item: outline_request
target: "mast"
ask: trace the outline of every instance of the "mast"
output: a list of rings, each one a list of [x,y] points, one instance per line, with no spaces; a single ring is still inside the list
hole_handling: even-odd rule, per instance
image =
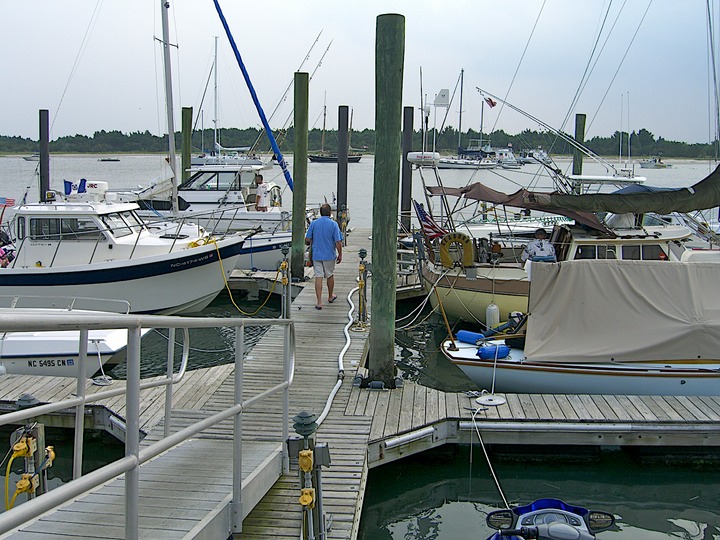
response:
[[[176,162],[175,133],[173,114],[173,102],[172,89],[171,66],[169,36],[168,11],[170,4],[168,0],[160,0],[162,21],[163,40],[162,38],[163,51],[166,103],[166,107],[169,141],[169,163],[172,175],[172,191],[171,198],[173,213],[176,216],[178,212],[178,198],[177,181]]]
[[[460,151],[461,146],[462,130],[462,116],[463,94],[464,70],[465,69],[461,69],[460,80],[460,88],[459,105],[460,109],[459,111],[458,134],[458,154]]]
[[[214,59],[213,63],[214,81],[214,115],[213,124],[214,128],[213,132],[214,136],[213,155],[215,152],[220,153],[218,135],[218,81],[217,58],[217,52],[218,36],[215,36],[214,43]]]
[[[326,93],[324,98],[323,113],[323,123],[321,137],[321,154],[324,154],[325,130],[326,132]]]

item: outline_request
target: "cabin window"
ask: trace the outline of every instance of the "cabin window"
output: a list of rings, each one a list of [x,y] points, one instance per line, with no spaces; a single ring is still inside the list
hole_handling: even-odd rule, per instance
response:
[[[76,218],[30,218],[30,238],[34,240],[84,240],[97,241],[101,233],[92,219]],[[22,237],[24,237],[24,222],[22,228]]]
[[[615,246],[609,245],[579,245],[576,249],[574,260],[603,259],[616,259]]]
[[[20,240],[24,239],[26,235],[26,222],[24,217],[19,217],[17,223],[17,238]]]
[[[60,225],[60,219],[34,218],[30,218],[30,238],[33,240],[42,240],[59,239]]]
[[[616,259],[615,246],[611,245],[599,245],[597,249],[598,249],[598,259]]]
[[[642,245],[642,256],[643,260],[667,260],[668,258],[667,254],[660,245]]]
[[[597,251],[595,245],[579,245],[576,249],[574,259],[578,260],[597,259]]]
[[[641,245],[628,245],[622,247],[622,258],[625,260],[641,260]]]
[[[78,217],[80,218],[61,218],[61,235],[64,240],[70,239],[75,240],[89,240],[95,242],[103,236],[101,232],[98,228],[96,223],[93,219]]]

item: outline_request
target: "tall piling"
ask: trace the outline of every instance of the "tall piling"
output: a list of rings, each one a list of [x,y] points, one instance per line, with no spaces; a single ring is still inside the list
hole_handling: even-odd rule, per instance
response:
[[[401,223],[403,230],[410,231],[411,227],[411,208],[412,186],[412,172],[411,165],[407,159],[408,153],[412,151],[413,126],[414,107],[404,107],[403,113],[402,152],[402,165],[400,209]]]
[[[49,111],[44,109],[39,111],[39,116],[40,160],[39,164],[40,168],[39,193],[39,198],[40,202],[47,202],[47,193],[49,190],[50,177],[49,152]]]
[[[586,119],[586,115],[580,113],[575,116],[575,140],[582,145],[584,142]],[[573,168],[572,166],[573,175],[581,175],[583,168],[583,155],[581,151],[576,148],[573,154]],[[573,190],[579,194],[582,188],[582,184],[579,182],[573,185]]]
[[[181,178],[183,182],[189,178],[190,174],[189,170],[191,165],[192,132],[192,119],[193,111],[192,107],[182,107],[182,120],[181,124],[182,136],[181,169]]]
[[[397,222],[400,172],[402,93],[405,26],[405,18],[398,14],[384,14],[377,17],[376,27],[375,68],[375,127],[376,131],[373,196],[372,255],[372,320],[369,338],[369,353],[368,364],[370,381],[382,381],[386,387],[393,387],[395,371],[394,362],[397,238]]]
[[[292,223],[291,275],[300,280],[304,280],[304,259],[305,247],[304,240],[307,191],[308,147],[308,111],[309,75],[305,72],[296,72],[294,76],[294,141],[293,174],[294,185],[293,190]]]
[[[343,208],[347,208],[348,200],[347,194],[348,176],[349,130],[349,107],[345,105],[338,106],[338,150],[337,173],[337,213],[336,217],[339,224],[340,222],[340,213]]]

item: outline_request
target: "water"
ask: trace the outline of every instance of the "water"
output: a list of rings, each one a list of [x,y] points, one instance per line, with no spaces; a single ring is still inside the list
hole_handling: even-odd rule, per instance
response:
[[[720,539],[720,467],[711,463],[702,466],[646,462],[629,452],[606,452],[574,455],[572,461],[537,461],[525,456],[510,461],[495,453],[491,458],[504,493],[511,502],[523,504],[547,496],[564,498],[567,502],[616,513],[621,519],[617,529],[600,533],[599,538],[629,538],[648,540],[672,538],[699,539]],[[470,447],[459,447],[414,457],[371,471],[361,525],[362,539],[437,539],[484,538],[490,535],[484,524],[484,513],[501,505],[501,498],[489,475],[485,460],[475,445],[470,466]],[[470,381],[439,353],[439,343],[447,334],[438,316],[425,311],[418,317],[405,318],[398,326],[410,326],[397,332],[396,358],[405,378],[448,391],[475,389]],[[58,189],[63,179],[107,181],[111,187],[131,187],[169,175],[162,156],[122,156],[119,162],[98,162],[99,156],[51,156],[51,185]],[[441,171],[444,185],[458,187],[479,180],[498,190],[509,192],[530,184],[534,189],[550,188],[546,179],[533,175],[536,167],[526,166],[520,171],[472,172],[457,170]],[[368,228],[372,225],[373,157],[365,155],[359,164],[349,164],[348,196],[352,227]],[[0,157],[0,196],[21,199],[27,190],[31,201],[37,199],[36,165],[19,157]],[[231,335],[221,328],[191,335],[193,350],[190,361],[192,367],[231,362]],[[689,186],[706,176],[713,168],[705,161],[671,161],[672,169],[636,171],[649,179],[648,184],[662,186]],[[336,167],[329,164],[308,164],[308,203],[331,201],[336,189]],[[143,339],[143,375],[165,373],[163,363],[152,359],[165,357],[166,341],[162,335],[150,334]],[[226,295],[220,297],[203,313],[218,316],[232,316],[235,310]],[[419,173],[413,173],[413,196],[422,200],[422,180]],[[264,307],[259,316],[277,316],[279,308],[275,300]],[[284,185],[280,170],[276,167],[265,179]],[[603,174],[598,165],[585,163],[586,174]],[[292,208],[292,197],[286,188],[283,202],[286,209]],[[241,308],[253,312],[259,303],[242,301]],[[397,316],[409,314],[412,305],[400,304]],[[88,454],[100,456],[108,450],[100,445]],[[435,185],[435,177],[424,171],[426,184]],[[122,365],[112,370],[113,377],[123,377]],[[560,164],[564,170],[570,165],[568,160]],[[259,339],[260,333],[250,336],[250,341]]]

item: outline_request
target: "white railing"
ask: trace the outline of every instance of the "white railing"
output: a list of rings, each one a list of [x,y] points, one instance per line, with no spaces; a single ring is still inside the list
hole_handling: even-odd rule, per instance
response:
[[[138,505],[139,491],[139,466],[151,459],[224,420],[234,417],[233,449],[233,507],[239,509],[241,504],[242,460],[241,412],[264,399],[281,392],[283,405],[282,442],[289,437],[289,390],[294,376],[295,342],[293,321],[286,319],[217,318],[106,314],[94,314],[72,312],[52,314],[39,321],[37,316],[18,314],[0,314],[0,332],[22,331],[79,330],[79,359],[78,374],[85,374],[88,330],[127,328],[128,332],[126,386],[85,395],[86,378],[78,376],[76,397],[0,415],[0,425],[23,423],[30,418],[74,407],[76,412],[73,480],[0,515],[0,535],[5,533],[108,481],[125,473],[125,539],[138,539],[139,531]],[[189,348],[189,328],[232,327],[236,328],[235,351],[235,398],[232,406],[171,435],[172,387],[184,376]],[[83,476],[80,472],[82,462],[84,405],[115,396],[126,394],[126,452],[124,457]],[[243,400],[242,390],[244,345],[244,331],[247,326],[284,326],[283,378],[280,382],[247,400]],[[165,429],[163,438],[140,450],[140,421],[139,414],[140,390],[165,385]],[[169,328],[167,376],[159,379],[146,381],[140,379],[141,328]],[[184,332],[183,357],[178,373],[173,373],[175,332],[178,328]],[[241,512],[232,512],[233,531],[241,531]],[[285,472],[289,469],[286,446],[283,445],[283,461]]]

